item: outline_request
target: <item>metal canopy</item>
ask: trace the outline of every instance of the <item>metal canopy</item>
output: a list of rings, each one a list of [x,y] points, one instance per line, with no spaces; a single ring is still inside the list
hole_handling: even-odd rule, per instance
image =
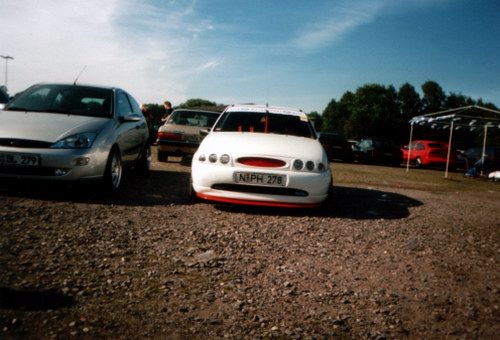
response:
[[[448,178],[449,159],[450,159],[452,139],[454,130],[465,129],[472,131],[479,131],[484,130],[484,134],[482,158],[482,164],[484,160],[485,153],[487,132],[488,128],[496,128],[500,129],[500,111],[487,108],[475,105],[471,105],[458,108],[441,111],[413,117],[408,123],[411,125],[409,146],[412,142],[413,130],[414,125],[424,126],[428,126],[434,129],[448,129],[450,130],[445,178]],[[411,150],[409,148],[409,153],[407,163],[407,173],[409,168]],[[483,174],[481,169],[481,175]]]

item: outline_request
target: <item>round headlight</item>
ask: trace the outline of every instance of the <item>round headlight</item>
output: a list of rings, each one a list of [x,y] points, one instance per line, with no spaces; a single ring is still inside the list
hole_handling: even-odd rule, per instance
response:
[[[208,159],[209,159],[210,162],[213,163],[217,162],[217,155],[215,154],[210,154]]]
[[[206,156],[204,154],[200,154],[198,158],[199,161],[201,162],[205,162],[206,160]]]
[[[223,164],[228,164],[230,160],[230,156],[226,154],[223,154],[222,156],[221,154],[220,161]]]
[[[298,159],[297,159],[295,160],[294,160],[293,164],[293,168],[297,170],[301,170],[302,169],[304,164],[302,163],[304,162]]]
[[[306,168],[310,171],[314,170],[315,164],[314,166],[314,162],[310,161],[307,161],[306,164]]]
[[[324,171],[326,168],[324,164],[323,163],[319,163],[318,166],[318,170],[320,171]]]

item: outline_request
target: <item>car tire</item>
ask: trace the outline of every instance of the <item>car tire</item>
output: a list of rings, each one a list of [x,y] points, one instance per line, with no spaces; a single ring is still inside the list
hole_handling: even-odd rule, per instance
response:
[[[158,150],[157,158],[159,162],[167,162],[168,160],[168,154],[162,151]]]
[[[107,162],[103,180],[104,180],[104,186],[107,191],[116,191],[119,187],[121,183],[123,172],[123,167],[120,153],[117,147],[113,147],[110,152]]]

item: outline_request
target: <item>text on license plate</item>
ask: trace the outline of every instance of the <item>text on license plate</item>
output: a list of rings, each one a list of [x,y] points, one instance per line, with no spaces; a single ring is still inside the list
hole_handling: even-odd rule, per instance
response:
[[[263,185],[282,186],[286,185],[286,175],[268,174],[257,173],[239,172],[234,173],[234,181],[237,183],[242,183]]]
[[[40,156],[36,154],[29,154],[9,153],[0,153],[0,165],[29,166],[40,166]]]

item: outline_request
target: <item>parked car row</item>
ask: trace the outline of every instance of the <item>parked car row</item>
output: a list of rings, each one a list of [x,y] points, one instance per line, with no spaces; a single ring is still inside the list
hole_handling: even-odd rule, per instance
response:
[[[193,198],[222,203],[282,207],[317,207],[328,199],[333,181],[329,160],[352,161],[399,166],[402,161],[408,161],[418,167],[429,166],[443,166],[448,160],[448,143],[424,140],[413,141],[410,145],[402,147],[381,138],[365,138],[352,144],[341,135],[333,133],[317,133],[308,117],[303,111],[291,108],[253,105],[233,105],[227,107],[222,113],[191,109],[176,109],[158,132],[158,161],[165,161],[171,156],[192,155],[190,191]],[[9,101],[0,113],[0,178],[37,179],[60,181],[92,180],[101,182],[106,190],[113,191],[120,187],[124,168],[136,168],[144,173],[151,169],[150,137],[146,120],[136,100],[121,88],[71,84],[36,84]],[[472,150],[461,154],[462,162],[477,164],[478,159],[485,160],[481,151]],[[499,151],[487,149],[487,161],[497,166]],[[449,156],[452,168],[459,164],[459,155],[453,150]]]
[[[413,166],[419,168],[444,168],[448,165],[448,169],[462,169],[466,170],[474,168],[484,172],[494,171],[500,169],[500,149],[489,146],[485,148],[484,160],[482,156],[483,147],[472,147],[462,151],[450,148],[448,142],[429,140],[416,140],[407,145],[399,146],[395,143],[381,138],[365,138],[358,141],[349,141],[341,134],[330,132],[322,132],[319,139],[325,150],[330,161],[341,161],[346,162],[353,161],[368,164],[377,164],[397,166],[409,162]],[[448,161],[448,149],[450,153]]]
[[[158,157],[161,162],[170,156],[194,154],[192,161],[192,180],[189,188],[195,198],[217,202],[280,207],[316,207],[326,200],[330,192],[332,176],[327,156],[310,121],[305,113],[295,109],[252,105],[229,106],[222,114],[199,110],[175,110],[158,133]],[[123,170],[126,166],[148,171],[151,165],[150,141],[147,123],[136,100],[120,88],[70,84],[37,84],[13,98],[0,112],[0,178],[8,178],[65,181],[93,180],[102,182],[104,188],[113,191],[120,187]]]

